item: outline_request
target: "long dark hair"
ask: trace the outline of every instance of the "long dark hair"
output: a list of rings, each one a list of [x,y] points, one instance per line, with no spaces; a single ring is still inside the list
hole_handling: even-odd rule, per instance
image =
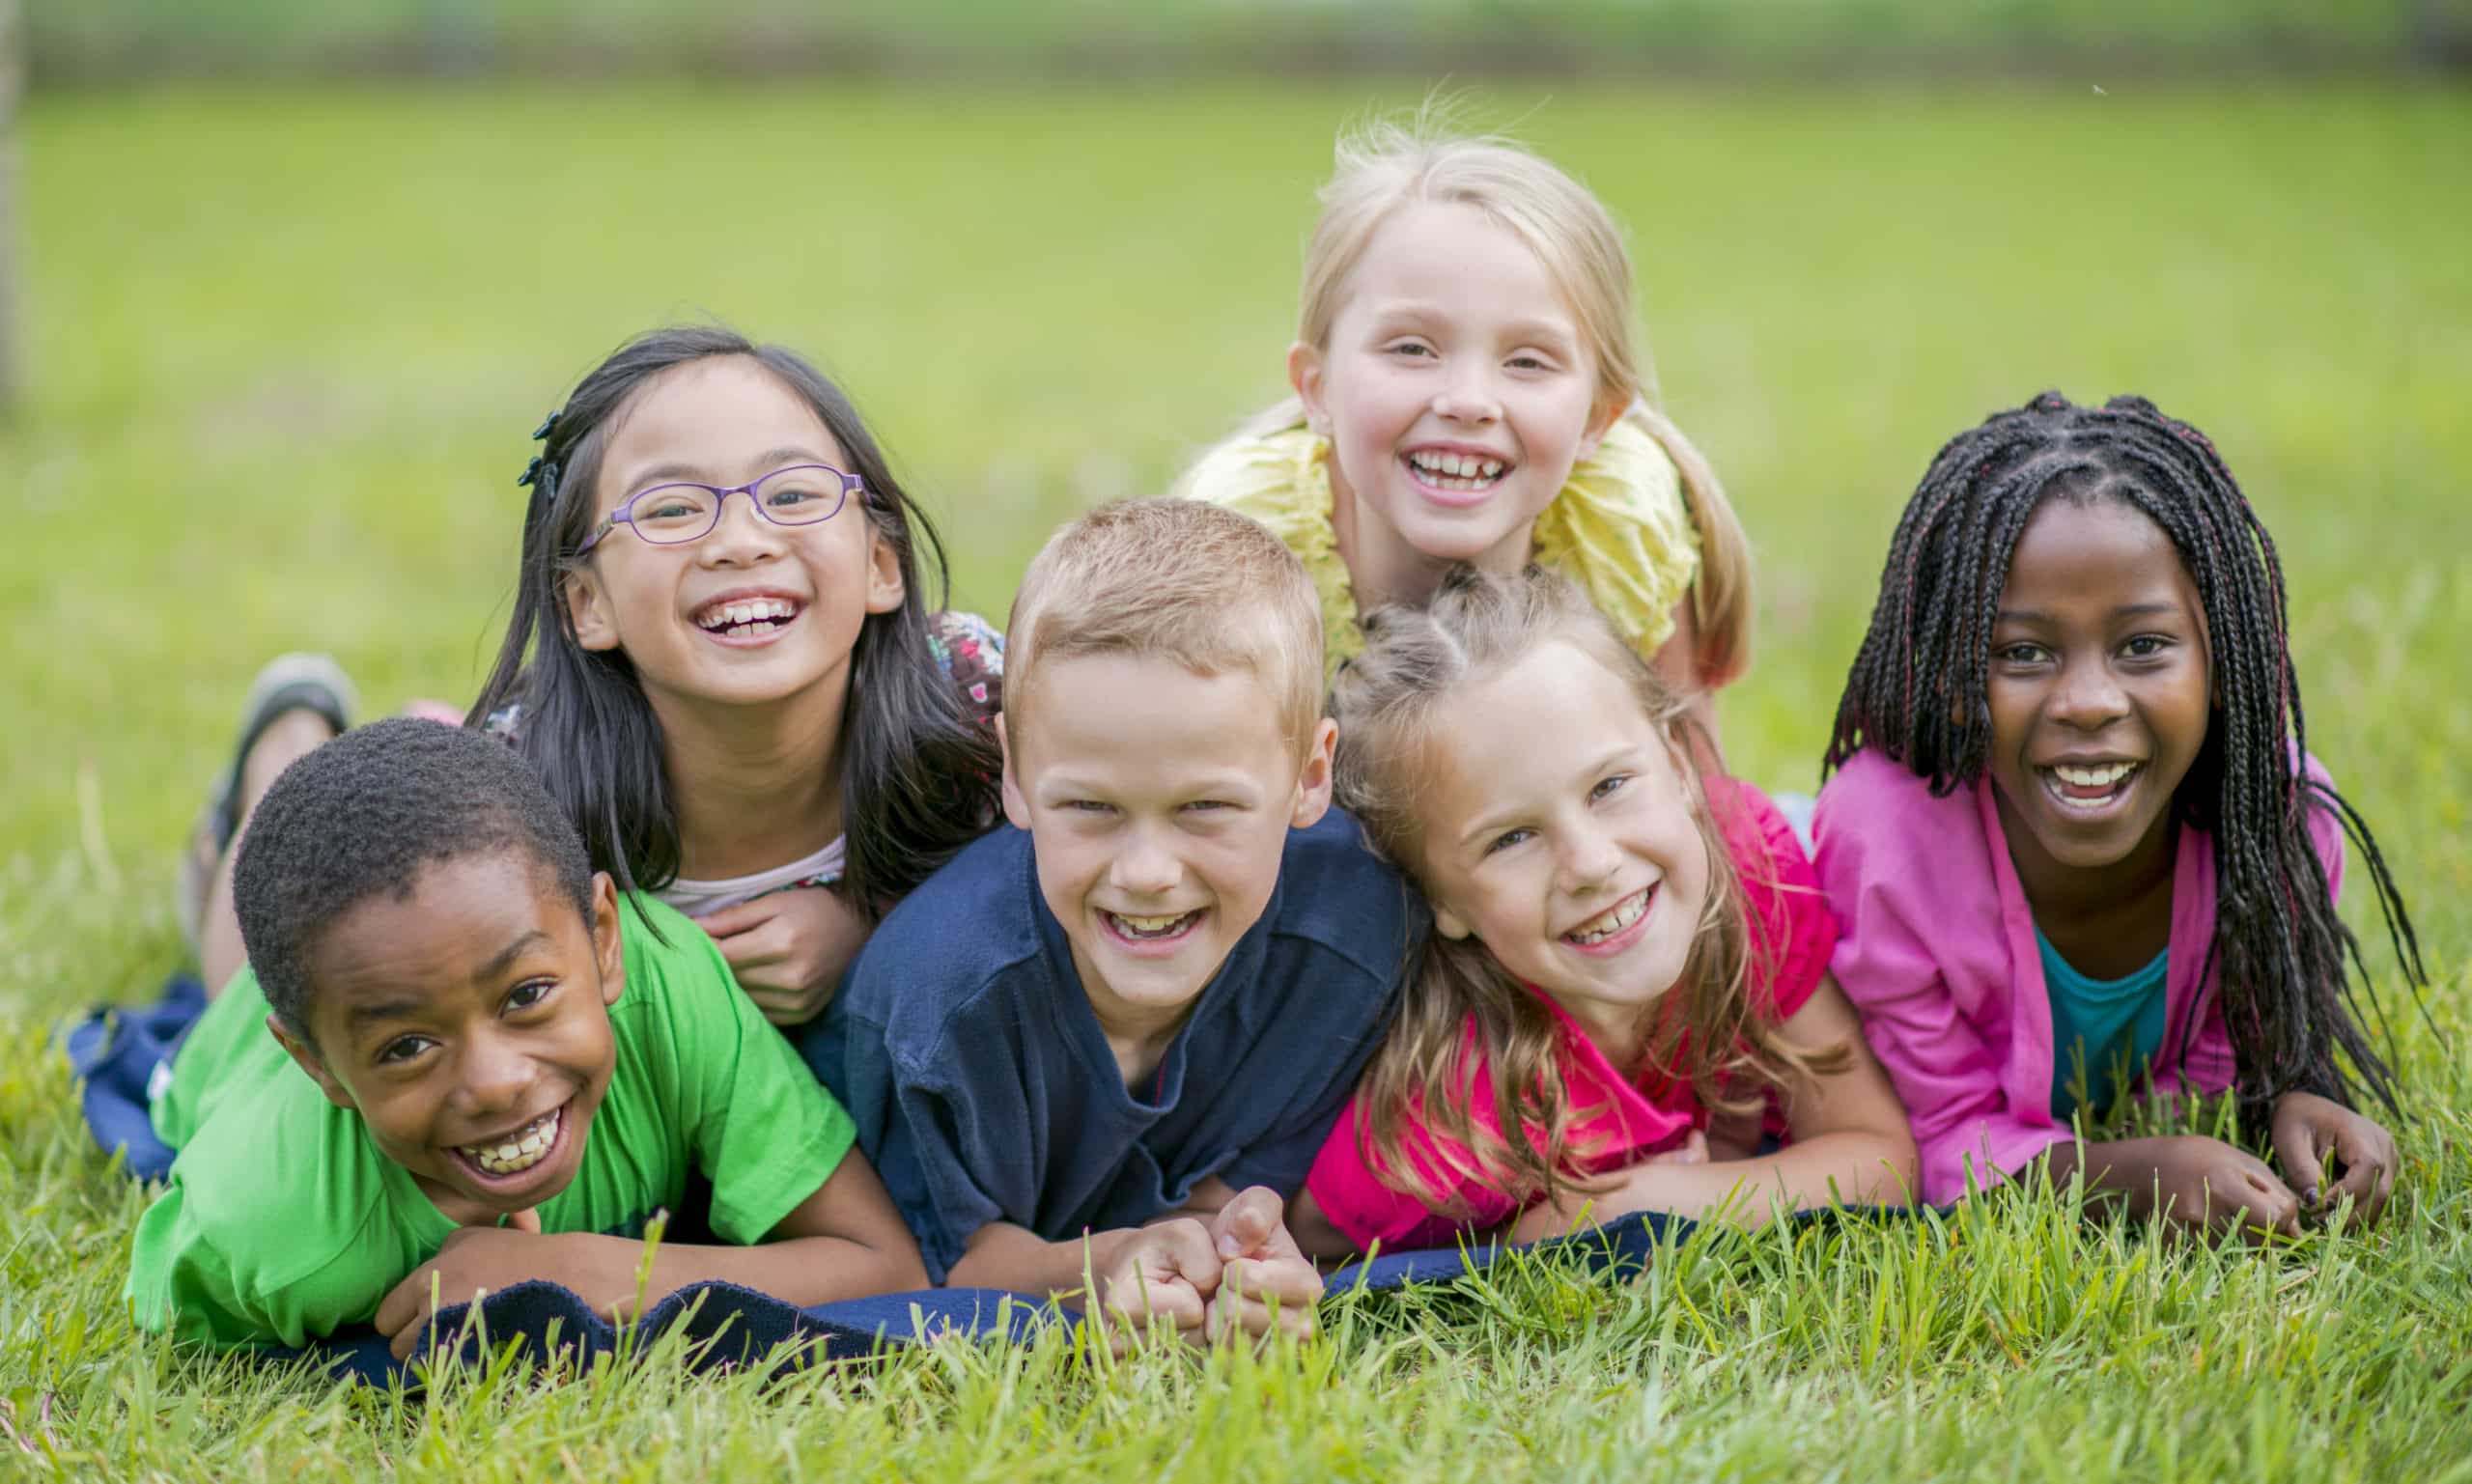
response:
[[[515,742],[580,829],[594,866],[631,889],[659,889],[675,880],[682,855],[679,826],[663,762],[660,726],[624,653],[586,651],[578,642],[563,588],[591,527],[610,420],[650,379],[677,366],[711,356],[745,356],[757,362],[816,411],[862,482],[864,518],[897,557],[904,592],[897,609],[867,615],[854,645],[838,746],[846,845],[844,897],[872,915],[879,914],[982,830],[995,812],[1001,760],[993,734],[973,721],[931,649],[924,574],[932,574],[939,595],[948,583],[945,557],[933,524],[906,494],[847,396],[801,357],[717,326],[672,326],[642,333],[621,346],[585,377],[537,434],[545,446],[524,478],[530,487],[514,613],[492,673],[466,721],[476,727],[509,705],[521,707]]]
[[[2427,983],[2415,935],[2389,869],[2364,821],[2339,794],[2304,773],[2305,717],[2289,646],[2287,591],[2275,546],[2208,438],[2139,397],[2116,397],[2100,408],[2078,406],[2050,391],[1960,435],[1942,448],[1905,510],[1892,541],[1870,627],[1851,665],[1822,773],[1868,746],[1902,764],[1942,796],[1981,776],[1992,739],[1986,684],[1990,638],[2015,543],[2044,497],[2120,499],[2166,532],[2202,599],[2221,707],[2174,800],[2178,819],[2214,836],[2218,920],[2208,966],[2218,970],[2244,1113],[2257,1115],[2275,1095],[2302,1089],[2348,1103],[2353,1077],[2397,1112],[2393,1078],[2355,1017],[2348,970],[2376,1003],[2356,938],[2337,914],[2327,875],[2306,834],[2310,808],[2330,808],[2362,856],[2408,982]]]

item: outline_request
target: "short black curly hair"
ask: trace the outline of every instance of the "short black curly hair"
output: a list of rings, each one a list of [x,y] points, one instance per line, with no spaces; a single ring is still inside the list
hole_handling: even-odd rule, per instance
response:
[[[305,755],[284,770],[257,805],[239,848],[232,893],[248,960],[274,1014],[288,1029],[305,1040],[311,992],[305,962],[319,935],[341,914],[380,893],[404,900],[424,866],[481,854],[524,851],[589,921],[593,897],[591,873],[580,838],[529,765],[505,743],[473,731],[423,719],[393,718],[353,730]]]

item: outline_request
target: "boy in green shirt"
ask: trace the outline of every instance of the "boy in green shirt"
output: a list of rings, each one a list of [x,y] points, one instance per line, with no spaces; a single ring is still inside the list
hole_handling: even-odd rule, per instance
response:
[[[801,1304],[926,1286],[913,1240],[853,1140],[852,1122],[733,983],[717,948],[687,919],[589,871],[579,840],[526,764],[499,742],[432,722],[400,719],[347,734],[295,762],[264,797],[239,848],[233,891],[251,967],[209,1010],[211,1022],[259,1013],[285,1053],[175,1060],[182,1153],[137,1231],[127,1296],[141,1327],[221,1345],[297,1344],[373,1319],[408,1355],[433,1310],[534,1278],[555,1281],[614,1315],[700,1280],[727,1280]],[[660,1246],[643,1282],[645,1222],[679,1200],[691,1169],[713,1185],[712,1226],[732,1246]],[[214,1086],[178,1088],[184,1066]]]

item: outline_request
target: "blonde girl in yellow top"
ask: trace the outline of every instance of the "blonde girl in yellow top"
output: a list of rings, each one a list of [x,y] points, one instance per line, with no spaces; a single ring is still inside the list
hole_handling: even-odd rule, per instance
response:
[[[1530,151],[1495,138],[1441,137],[1422,126],[1382,126],[1341,143],[1306,257],[1300,330],[1286,361],[1295,395],[1202,456],[1176,492],[1239,509],[1276,531],[1313,573],[1323,603],[1330,665],[1361,651],[1360,611],[1427,599],[1454,562],[1509,574],[1532,560],[1569,574],[1675,689],[1700,698],[1738,676],[1749,659],[1750,562],[1742,527],[1701,454],[1648,402],[1648,378],[1632,334],[1631,267],[1619,230],[1603,205],[1568,175]]]

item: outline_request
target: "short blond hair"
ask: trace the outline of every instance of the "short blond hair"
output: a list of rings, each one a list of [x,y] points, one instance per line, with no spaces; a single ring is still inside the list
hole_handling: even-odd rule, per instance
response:
[[[1738,677],[1749,664],[1754,601],[1751,553],[1747,534],[1705,456],[1659,408],[1654,369],[1635,334],[1632,266],[1621,229],[1604,204],[1571,175],[1506,136],[1454,134],[1445,109],[1429,107],[1408,122],[1377,121],[1351,130],[1336,141],[1334,174],[1317,194],[1322,209],[1306,249],[1297,339],[1325,352],[1351,275],[1379,229],[1400,211],[1418,204],[1463,205],[1482,212],[1529,247],[1567,301],[1595,368],[1597,406],[1638,426],[1663,449],[1678,472],[1700,541],[1700,572],[1691,588],[1695,664],[1703,686],[1712,690]],[[1302,403],[1289,398],[1249,422],[1240,436],[1257,437],[1305,426]]]
[[[1163,658],[1198,676],[1250,670],[1273,699],[1283,737],[1301,756],[1321,718],[1322,623],[1317,593],[1301,561],[1269,530],[1246,516],[1200,501],[1167,498],[1121,500],[1093,510],[1053,535],[1029,565],[1017,591],[1008,627],[1003,707],[1008,728],[1019,728],[1021,712],[1046,660],[1077,656],[1114,654]]]

